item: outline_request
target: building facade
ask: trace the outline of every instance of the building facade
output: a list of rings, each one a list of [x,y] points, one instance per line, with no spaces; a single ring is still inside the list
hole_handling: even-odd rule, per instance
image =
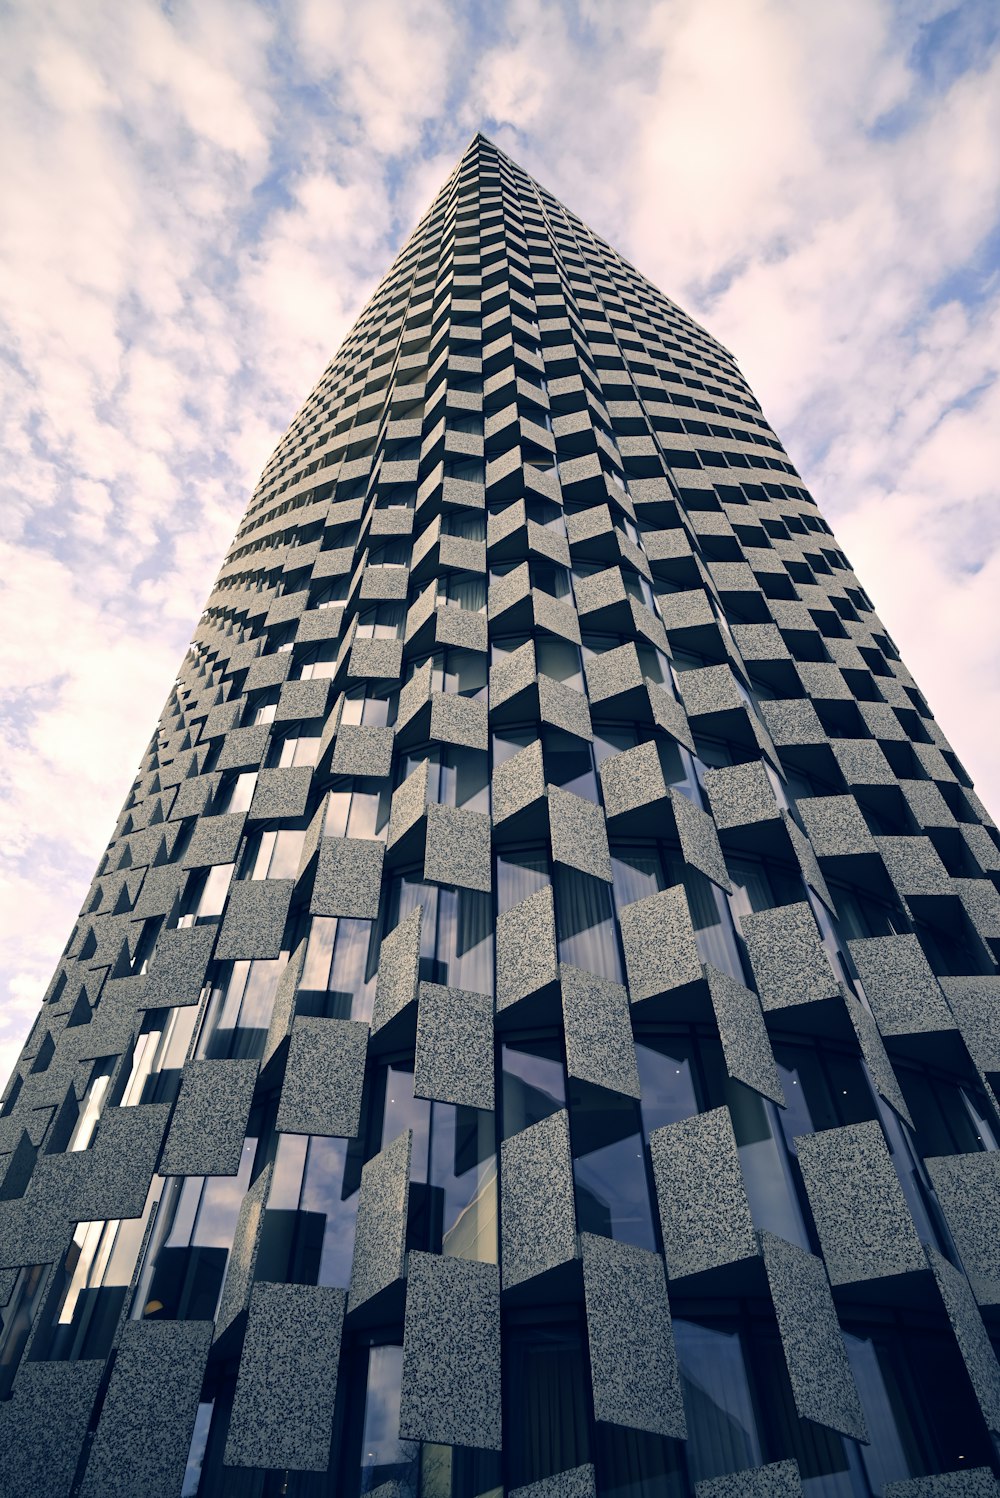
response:
[[[485,138],[475,138],[276,450],[239,527],[0,1109],[0,1494],[434,1498],[719,1498],[994,1495],[1000,1413],[1000,1125],[994,1088],[1000,1068],[1000,842],[993,824],[731,356]]]

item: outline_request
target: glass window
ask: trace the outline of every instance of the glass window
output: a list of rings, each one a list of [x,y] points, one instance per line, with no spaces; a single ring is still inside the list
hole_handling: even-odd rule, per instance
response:
[[[513,1040],[501,1045],[501,1098],[503,1137],[508,1138],[566,1106],[566,1080],[561,1040],[553,1037]]]
[[[691,1478],[696,1482],[760,1465],[762,1457],[741,1339],[738,1330],[677,1318],[673,1324],[688,1430],[687,1453]]]
[[[607,883],[561,864],[554,864],[553,876],[559,960],[619,983],[623,977],[611,890]]]
[[[209,1059],[227,1059],[259,1057],[263,1052],[279,978],[288,960],[288,952],[283,952],[278,959],[242,961],[219,965],[219,974],[212,987],[197,1048],[197,1056]]]
[[[579,1320],[575,1318],[561,1322],[510,1327],[503,1365],[505,1412],[505,1454],[508,1465],[508,1484],[512,1488],[532,1483],[587,1463],[591,1458],[591,1442],[588,1413],[589,1399],[586,1383],[588,1363]]]
[[[376,922],[354,918],[313,917],[310,921],[306,955],[296,1002],[296,1013],[312,1016],[370,1021],[374,999],[379,947]]]
[[[198,1022],[199,1006],[195,1004],[145,1012],[139,1035],[135,1042],[119,1105],[124,1107],[153,1102],[173,1102],[179,1090],[182,1070]]]
[[[213,1320],[216,1314],[242,1201],[250,1185],[258,1140],[249,1136],[244,1143],[240,1169],[236,1176],[172,1177],[165,1182],[132,1308],[133,1319],[186,1320]]]
[[[570,1092],[570,1126],[578,1226],[581,1231],[593,1232],[655,1251],[657,1246],[652,1216],[639,1109],[635,1103],[573,1079]]]
[[[281,1134],[278,1138],[255,1273],[258,1280],[349,1288],[351,1274],[361,1165],[359,1146],[353,1141],[336,1138]]]
[[[0,1308],[0,1400],[6,1400],[9,1396],[22,1354],[46,1287],[48,1265],[35,1265],[17,1270],[14,1285],[5,1305]]]
[[[497,914],[502,914],[551,883],[548,853],[540,848],[531,850],[503,852],[497,855],[496,872]]]
[[[402,1359],[402,1346],[384,1345],[368,1349],[365,1401],[362,1434],[360,1491],[367,1494],[387,1483],[397,1483],[402,1494],[415,1495],[418,1489],[420,1443],[399,1438]]]

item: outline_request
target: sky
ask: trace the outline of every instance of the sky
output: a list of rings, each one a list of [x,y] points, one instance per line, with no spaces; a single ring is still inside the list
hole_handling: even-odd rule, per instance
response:
[[[229,541],[271,451],[475,130],[482,130],[732,350],[987,804],[1000,818],[1000,378],[1000,10],[992,0],[577,0],[364,0],[87,0],[0,0],[0,445],[0,984],[0,1082],[10,1070],[76,916]]]

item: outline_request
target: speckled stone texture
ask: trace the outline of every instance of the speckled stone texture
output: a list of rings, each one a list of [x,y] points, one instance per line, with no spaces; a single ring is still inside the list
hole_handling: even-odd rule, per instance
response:
[[[491,1110],[495,1107],[493,1001],[490,996],[444,986],[422,983],[419,988],[414,1066],[414,1095],[463,1106]]]
[[[497,1450],[501,1447],[500,1315],[499,1269],[494,1265],[415,1251],[409,1254],[399,1429],[401,1438]]]
[[[706,964],[704,968],[729,1075],[783,1106],[785,1098],[759,1001],[755,995],[732,977]]]
[[[597,1489],[594,1469],[591,1464],[586,1464],[510,1491],[509,1498],[596,1498]]]
[[[695,1498],[801,1498],[803,1491],[797,1461],[785,1460],[695,1483]]]
[[[183,929],[161,931],[144,985],[143,1006],[149,1008],[180,1006],[197,1002],[205,982],[207,969],[217,929],[208,925]]]
[[[603,760],[599,771],[606,816],[610,820],[667,798],[668,793],[655,741],[650,740]]]
[[[630,1019],[628,993],[622,985],[565,964],[560,964],[560,979],[568,1075],[636,1099],[641,1094]]]
[[[996,1498],[1000,1487],[990,1468],[982,1467],[885,1484],[882,1498]]]
[[[682,853],[687,863],[698,869],[727,892],[731,886],[715,823],[712,817],[695,806],[691,800],[678,790],[671,788],[670,797]]]
[[[1000,1027],[995,1020],[1000,1010],[1000,976],[984,975],[969,977],[949,977],[941,980],[949,1005],[957,1020],[964,1040],[975,1063],[983,1071],[1000,1071]]]
[[[0,1402],[0,1449],[4,1466],[0,1488],[5,1498],[68,1498],[104,1366],[100,1359],[75,1362],[24,1362],[18,1372],[9,1401]]]
[[[284,1132],[345,1137],[354,1137],[359,1130],[369,1026],[355,1021],[298,1016],[294,1020],[276,1120],[277,1129]]]
[[[390,775],[394,734],[392,728],[373,725],[343,724],[338,728],[330,770],[337,775],[384,777]]]
[[[294,885],[291,879],[239,880],[231,886],[217,941],[215,956],[218,960],[257,958],[272,959],[280,956],[288,912]]]
[[[428,806],[424,874],[427,880],[468,889],[489,892],[492,886],[491,843],[491,819],[486,813],[432,803]]]
[[[563,1109],[506,1140],[501,1144],[501,1265],[505,1291],[577,1256],[574,1185],[567,1114]]]
[[[313,770],[308,766],[267,769],[262,769],[259,773],[249,813],[251,820],[266,820],[284,818],[295,818],[305,815]]]
[[[763,700],[760,704],[761,716],[776,745],[780,747],[823,744],[827,743],[827,738],[813,703],[807,699],[788,699],[775,701]]]
[[[161,1157],[160,1172],[165,1175],[235,1175],[239,1169],[258,1068],[257,1060],[194,1060],[185,1065],[180,1089]]]
[[[859,1440],[870,1439],[849,1363],[827,1276],[822,1261],[801,1248],[771,1234],[760,1233],[760,1243],[796,1407],[799,1415]]]
[[[672,1280],[757,1256],[758,1250],[729,1110],[723,1107],[653,1130],[649,1138],[667,1271]]]
[[[342,1290],[309,1285],[260,1283],[254,1286],[225,1450],[226,1465],[314,1471],[324,1471],[329,1460],[341,1338],[346,1298]]]
[[[610,883],[612,877],[611,864],[604,816],[600,807],[580,796],[550,785],[548,789],[551,843],[553,860]]]
[[[595,1419],[674,1438],[685,1438],[687,1432],[662,1259],[658,1254],[604,1237],[583,1233],[581,1246]]]
[[[77,1189],[68,1192],[65,1204],[70,1216],[77,1220],[97,1220],[101,1218],[129,1218],[141,1215],[170,1114],[170,1106],[146,1104],[138,1107],[105,1109],[96,1136],[85,1156],[85,1174],[79,1175]]]
[[[539,739],[495,767],[492,779],[492,812],[494,823],[499,824],[531,804],[542,799],[546,792],[541,741]]]
[[[387,844],[390,850],[425,816],[428,803],[431,766],[427,759],[421,761],[397,787],[392,796],[387,838]]]
[[[412,1136],[408,1129],[364,1165],[360,1187],[354,1252],[347,1309],[352,1311],[401,1278],[405,1271],[405,1244],[409,1191],[409,1176]]]
[[[319,843],[317,867],[309,909],[311,914],[316,915],[374,919],[378,916],[384,853],[384,845],[380,840],[322,837]]]
[[[796,1137],[799,1162],[831,1283],[836,1286],[924,1269],[924,1255],[879,1124],[873,1121]]]
[[[855,797],[847,794],[838,796],[802,797],[796,803],[809,838],[818,857],[846,857],[873,854],[878,850]]]
[[[431,708],[430,736],[433,740],[480,750],[488,749],[487,709],[484,702],[450,693],[433,693]]]
[[[416,998],[423,906],[418,907],[394,928],[381,942],[372,1025],[373,1033],[379,1030]]]
[[[743,917],[742,930],[764,1012],[838,996],[839,986],[821,942],[817,926],[808,904],[804,902],[752,913]]]
[[[965,1276],[932,1247],[927,1247],[927,1257],[986,1423],[994,1435],[1000,1434],[1000,1366],[968,1281]]]
[[[581,692],[540,672],[537,682],[540,721],[562,728],[577,737],[590,741],[593,737],[588,700]]]
[[[124,1326],[113,1371],[80,1492],[83,1498],[176,1498],[182,1482],[213,1327],[211,1322],[129,1322]]]
[[[558,965],[552,886],[546,886],[498,916],[496,928],[496,992],[498,1013],[556,980]]]
[[[245,1195],[239,1211],[220,1301],[215,1320],[216,1339],[222,1335],[246,1307],[253,1281],[265,1207],[274,1166],[268,1164]]]
[[[916,936],[911,934],[851,940],[848,945],[881,1033],[887,1037],[949,1030],[955,1028],[955,1021]]]
[[[683,885],[677,885],[620,908],[619,916],[631,1002],[635,1003],[702,979],[702,968]]]
[[[192,833],[191,840],[182,861],[182,867],[186,869],[200,868],[218,864],[229,864],[235,861],[246,820],[246,813],[201,817]]]
[[[1000,1305],[1000,1257],[997,1252],[1000,1241],[1000,1153],[989,1152],[928,1158],[925,1162],[937,1196],[977,1301],[984,1306]]]
[[[842,991],[843,999],[863,1057],[878,1092],[912,1128],[913,1121],[875,1020],[869,1010],[845,987]]]
[[[715,823],[720,831],[777,820],[780,812],[763,761],[751,761],[746,763],[705,771],[704,782]]]

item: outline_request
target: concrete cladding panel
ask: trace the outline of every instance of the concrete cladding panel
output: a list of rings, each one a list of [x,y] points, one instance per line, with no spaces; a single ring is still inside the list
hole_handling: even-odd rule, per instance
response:
[[[403,1352],[399,1434],[404,1438],[498,1450],[501,1446],[500,1328],[500,1274],[496,1265],[413,1251],[409,1256]]]
[[[329,1461],[341,1339],[346,1297],[343,1290],[310,1285],[259,1283],[253,1289],[225,1451],[227,1465],[314,1471],[325,1470]]]
[[[666,1263],[670,1279],[678,1279],[756,1256],[758,1250],[729,1109],[722,1107],[654,1130],[649,1139]]]
[[[114,1366],[80,1491],[82,1498],[132,1498],[139,1492],[146,1498],[175,1498],[183,1479],[213,1327],[211,1322],[195,1321],[169,1322],[129,1321],[123,1329]]]
[[[669,1437],[685,1437],[687,1432],[662,1259],[658,1254],[604,1237],[583,1233],[581,1247],[595,1417],[600,1420]]]
[[[353,1137],[359,1129],[369,1027],[356,1021],[299,1016],[294,1020],[276,1122],[279,1131],[307,1134]]]
[[[574,1187],[567,1112],[557,1112],[504,1141],[501,1148],[501,1261],[504,1289],[508,1289],[575,1258],[577,1253]]]

